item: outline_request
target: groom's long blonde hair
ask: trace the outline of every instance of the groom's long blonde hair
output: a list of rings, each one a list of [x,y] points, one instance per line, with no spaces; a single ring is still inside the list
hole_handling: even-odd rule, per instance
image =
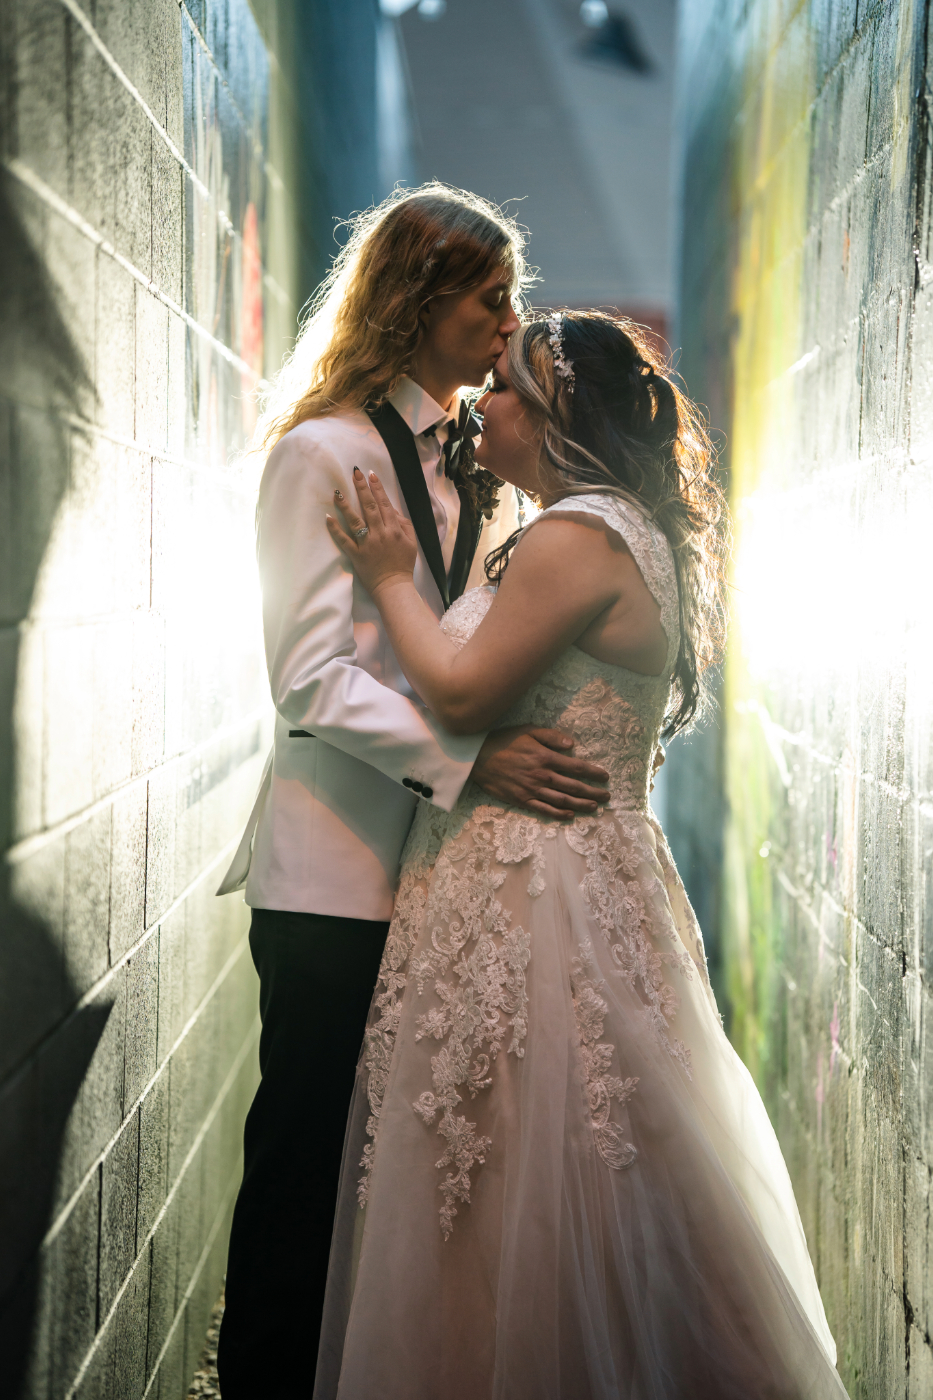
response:
[[[342,409],[353,409],[384,400],[410,368],[424,332],[420,314],[430,299],[476,285],[501,267],[509,273],[516,296],[530,280],[524,258],[525,236],[515,221],[481,197],[433,181],[412,191],[397,190],[382,203],[349,221],[350,235],[329,274],[308,306],[294,349],[264,397],[253,448],[267,452],[296,424]]]

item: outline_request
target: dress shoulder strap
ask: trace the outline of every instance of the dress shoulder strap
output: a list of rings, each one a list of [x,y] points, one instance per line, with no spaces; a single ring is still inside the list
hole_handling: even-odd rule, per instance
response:
[[[571,513],[596,515],[605,521],[625,542],[632,554],[648,588],[661,609],[661,623],[668,640],[668,661],[671,666],[680,646],[680,608],[675,564],[670,544],[663,532],[649,520],[642,510],[632,502],[608,493],[588,492],[567,497],[539,513],[527,528],[546,516]]]

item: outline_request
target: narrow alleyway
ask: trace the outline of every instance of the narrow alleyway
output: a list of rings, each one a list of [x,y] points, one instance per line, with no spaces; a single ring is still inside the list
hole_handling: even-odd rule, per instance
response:
[[[704,933],[727,1031],[761,1088],[787,1160],[846,1386],[854,1400],[930,1400],[933,1395],[933,698],[925,536],[933,513],[933,161],[930,0],[305,0],[0,0],[0,851],[0,1392],[14,1400],[218,1400],[215,1357],[231,1213],[242,1170],[242,1124],[257,1081],[258,997],[242,898],[213,898],[252,801],[272,732],[254,559],[255,468],[244,464],[260,384],[277,370],[342,235],[339,222],[404,183],[435,177],[505,203],[530,229],[535,303],[618,308],[665,336],[690,394],[707,405],[735,518],[732,631],[713,718],[670,748],[656,797]]]

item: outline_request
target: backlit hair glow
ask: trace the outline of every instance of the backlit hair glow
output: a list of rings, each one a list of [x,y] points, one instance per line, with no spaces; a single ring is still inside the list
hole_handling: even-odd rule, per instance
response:
[[[544,318],[526,323],[511,336],[508,347],[509,379],[540,435],[539,481],[547,499],[597,491],[616,495],[637,505],[664,533],[672,548],[679,586],[681,642],[674,668],[672,698],[664,733],[668,737],[686,727],[703,711],[707,698],[703,674],[721,656],[725,625],[724,561],[728,543],[728,510],[717,476],[715,455],[702,412],[678,387],[643,329],[628,319],[597,312],[563,312],[560,323],[560,351],[573,370],[572,380],[555,367],[552,322]],[[518,533],[487,559],[487,576],[494,580],[501,576]]]
[[[299,423],[342,409],[358,409],[387,398],[410,367],[424,331],[419,313],[431,299],[474,286],[502,267],[510,277],[515,298],[530,281],[524,258],[524,234],[516,223],[486,200],[433,181],[414,190],[399,189],[379,205],[349,220],[349,236],[330,272],[306,310],[295,347],[264,396],[253,448],[267,453],[284,434]]]

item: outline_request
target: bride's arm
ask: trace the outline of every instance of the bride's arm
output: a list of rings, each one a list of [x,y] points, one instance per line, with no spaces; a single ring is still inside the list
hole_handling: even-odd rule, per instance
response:
[[[329,530],[377,604],[396,655],[409,682],[445,728],[454,733],[476,733],[494,723],[619,594],[617,569],[613,567],[613,550],[603,531],[574,520],[551,517],[530,530],[514,553],[493,603],[473,638],[460,650],[439,631],[436,618],[413,586],[412,573],[417,547],[412,526],[396,513],[374,474],[368,483],[355,474],[361,517],[343,500],[338,501],[350,533],[328,516]],[[357,541],[353,532],[366,524],[369,532]]]

